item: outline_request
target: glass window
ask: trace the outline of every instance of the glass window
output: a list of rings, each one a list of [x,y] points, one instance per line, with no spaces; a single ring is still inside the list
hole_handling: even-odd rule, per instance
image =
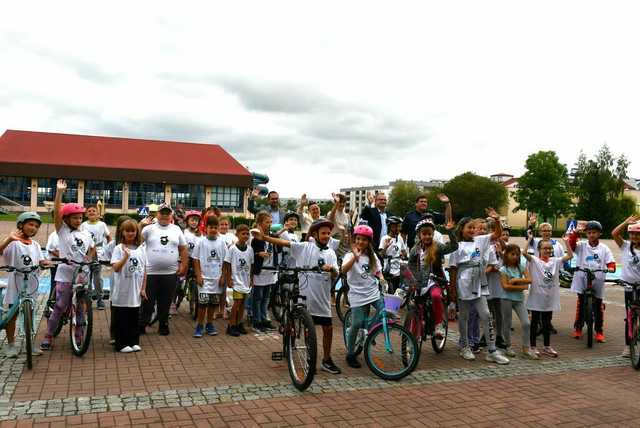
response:
[[[84,201],[84,205],[95,205],[100,198],[101,198],[106,208],[122,208],[122,193],[123,183],[118,181],[93,181],[89,180],[85,182]]]
[[[133,182],[129,184],[129,193],[128,200],[129,209],[136,209],[153,203],[160,204],[165,201],[164,185],[156,183],[149,183]]]
[[[222,209],[234,209],[239,210],[243,208],[243,188],[235,187],[212,186],[211,204]]]
[[[25,207],[29,207],[31,202],[31,178],[27,177],[4,176],[0,176],[0,196],[8,199]],[[4,204],[9,202],[3,199],[0,203]]]
[[[49,201],[53,203],[55,197],[56,187],[57,180],[52,178],[38,178],[37,181],[38,185],[37,190],[37,206],[44,206],[44,201]]]
[[[172,191],[171,204],[174,208],[180,203],[184,209],[195,209],[202,210],[205,206],[205,192],[204,185],[171,185]]]

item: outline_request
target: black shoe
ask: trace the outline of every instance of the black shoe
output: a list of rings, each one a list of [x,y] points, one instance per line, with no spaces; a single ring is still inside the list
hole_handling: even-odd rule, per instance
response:
[[[328,372],[332,374],[340,374],[341,370],[335,365],[331,359],[328,360],[324,361],[323,361],[321,365],[322,369],[323,370]]]
[[[273,331],[277,330],[276,329],[271,322],[272,321],[264,321],[266,322],[262,323],[262,328],[266,330]]]
[[[347,354],[346,359],[347,364],[351,367],[354,368],[361,368],[361,365],[357,359],[358,358],[354,355]]]
[[[139,329],[139,335],[145,335],[147,334],[146,329],[146,327],[142,326],[140,326]]]
[[[243,323],[239,323],[238,327],[237,325],[237,330],[240,334],[244,335],[248,334],[248,332],[245,328]]]
[[[170,333],[169,327],[168,325],[164,325],[159,327],[159,335],[164,336],[168,336]]]
[[[498,336],[496,340],[496,346],[497,348],[506,349],[507,347],[504,342],[504,339],[500,336]]]
[[[478,345],[483,348],[487,346],[487,344],[486,340],[484,336],[482,336]]]
[[[472,346],[470,347],[473,353],[475,354],[480,352],[480,345],[478,344],[474,345],[470,345]]]
[[[231,326],[228,334],[233,337],[238,337],[240,336],[240,332],[239,332],[237,327],[235,326]]]

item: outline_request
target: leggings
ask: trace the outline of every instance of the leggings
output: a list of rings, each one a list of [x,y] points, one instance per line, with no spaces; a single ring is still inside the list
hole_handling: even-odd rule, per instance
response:
[[[495,329],[497,338],[504,339],[503,332],[503,318],[502,303],[503,299],[497,298],[488,299],[488,304],[491,315],[495,323]]]
[[[475,306],[471,306],[467,323],[468,333],[467,339],[468,341],[468,345],[472,347],[479,345],[480,341],[480,335],[479,320],[478,313]],[[462,336],[460,336],[458,344],[460,348],[464,348],[462,338]]]
[[[48,319],[46,336],[52,337],[61,317],[67,310],[71,301],[72,291],[72,282],[56,282],[56,302],[54,306],[53,311]]]
[[[91,268],[93,280],[93,286],[97,296],[97,301],[102,301],[103,293],[103,283],[101,274],[102,270],[102,265],[96,266]]]
[[[461,346],[463,349],[469,346],[468,341],[468,325],[469,315],[472,308],[476,308],[481,324],[482,322],[485,337],[488,337],[488,349],[490,353],[496,350],[493,322],[488,306],[487,301],[485,296],[471,300],[459,300],[459,325]]]
[[[625,288],[625,343],[627,346],[630,345],[630,342],[632,334],[631,327],[631,316],[632,314],[630,309],[630,305],[633,301],[633,291],[627,290]]]
[[[530,347],[536,347],[536,340],[538,327],[541,323],[544,343],[544,346],[550,346],[551,317],[553,312],[549,311],[531,311],[532,316],[531,320],[530,333]]]
[[[432,302],[432,313],[433,317],[434,325],[438,326],[437,325],[443,322],[444,314],[444,306],[442,292],[441,288],[437,286],[432,286],[429,290],[430,295]]]
[[[127,346],[139,345],[139,336],[138,321],[139,307],[127,307],[113,306],[112,304],[111,309],[113,320],[113,325],[115,344],[115,349],[118,351]]]
[[[592,309],[595,316],[595,329],[596,333],[603,333],[603,320],[604,314],[602,302],[602,299],[596,298],[594,295]],[[578,298],[576,306],[576,317],[574,327],[577,330],[582,330],[585,321],[583,318],[582,308],[584,304],[584,294],[578,294]]]
[[[366,328],[365,324],[372,306],[376,309],[376,315],[380,314],[384,307],[384,300],[381,298],[371,303],[356,307],[351,307],[351,318],[352,322],[347,331],[347,351],[348,355],[352,355],[354,349],[355,343],[359,329]]]
[[[147,286],[146,291],[148,298],[143,304],[141,326],[143,329],[150,321],[157,301],[157,310],[159,326],[164,327],[168,326],[169,308],[172,299],[174,295],[177,284],[177,274],[168,274],[166,275],[147,275]]]
[[[523,301],[515,301],[507,299],[502,299],[502,337],[507,348],[512,346],[511,337],[512,315],[512,311],[515,311],[520,321],[522,332],[522,346],[525,347],[530,339],[530,328],[531,326],[529,321],[528,314]]]

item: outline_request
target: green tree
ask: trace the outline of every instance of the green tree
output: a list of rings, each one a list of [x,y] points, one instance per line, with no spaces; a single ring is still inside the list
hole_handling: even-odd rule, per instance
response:
[[[407,181],[397,181],[395,184],[389,195],[388,208],[390,212],[397,215],[403,216],[415,209],[415,200],[418,195],[422,193],[416,183]]]
[[[513,197],[518,205],[513,211],[524,210],[537,213],[546,222],[556,217],[568,214],[572,211],[572,205],[569,176],[566,165],[560,163],[555,151],[540,151],[529,156],[526,161],[525,166],[527,170],[518,180],[518,188]]]
[[[442,191],[450,198],[453,209],[454,218],[458,219],[465,216],[480,217],[485,217],[484,209],[490,206],[498,210],[507,204],[508,196],[507,190],[503,185],[488,178],[477,175],[471,172],[467,172],[453,178],[442,187]]]

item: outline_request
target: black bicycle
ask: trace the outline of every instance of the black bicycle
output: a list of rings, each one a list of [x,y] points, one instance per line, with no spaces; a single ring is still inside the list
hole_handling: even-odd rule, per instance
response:
[[[315,375],[317,356],[317,340],[314,322],[306,307],[306,297],[300,294],[300,278],[310,273],[317,274],[323,273],[317,266],[313,268],[262,268],[266,270],[276,270],[278,274],[277,287],[281,304],[281,309],[274,312],[280,312],[280,332],[283,336],[283,352],[272,352],[272,360],[280,361],[286,357],[289,373],[294,387],[301,391],[306,390],[311,384]]]
[[[336,313],[340,321],[344,323],[345,316],[347,312],[350,308],[350,304],[348,298],[349,286],[347,280],[347,275],[342,273],[341,268],[338,275],[333,282],[332,287],[335,291],[335,303]],[[337,265],[342,266],[342,260],[339,260]]]
[[[576,267],[571,269],[574,271],[580,271],[585,273],[587,277],[587,285],[584,291],[584,295],[582,307],[580,308],[582,316],[587,328],[587,345],[590,349],[593,345],[595,315],[593,306],[595,299],[595,293],[593,287],[593,282],[596,278],[596,273],[602,272],[607,274],[608,270],[604,269],[591,269],[579,267]]]
[[[625,333],[629,343],[629,347],[631,363],[636,370],[640,370],[640,283],[632,283],[619,279],[615,281],[615,283],[624,287],[628,291],[632,292],[632,297],[630,301],[626,302],[625,315]]]

